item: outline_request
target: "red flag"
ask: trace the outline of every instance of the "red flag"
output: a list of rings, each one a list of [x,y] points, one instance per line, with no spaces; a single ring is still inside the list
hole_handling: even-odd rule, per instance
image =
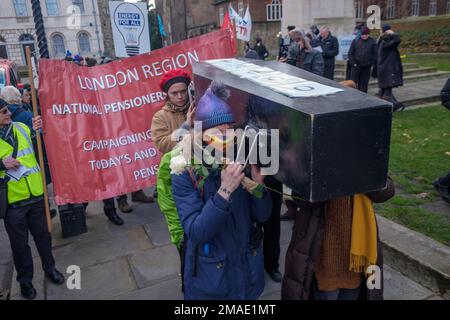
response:
[[[228,9],[223,20],[222,27],[221,25],[221,30],[226,30],[231,29],[231,22],[229,14],[229,13]]]
[[[231,38],[232,50],[234,55],[237,55],[237,41],[236,37],[235,26],[233,22],[231,21],[229,13],[229,10],[227,10],[221,27],[221,30],[226,30],[230,32]]]

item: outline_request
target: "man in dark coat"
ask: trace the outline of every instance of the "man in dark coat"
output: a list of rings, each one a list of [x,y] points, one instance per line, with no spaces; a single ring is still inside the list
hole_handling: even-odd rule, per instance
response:
[[[256,38],[256,43],[254,48],[252,49],[255,50],[257,52],[261,59],[261,60],[265,60],[269,55],[269,53],[267,49],[263,43],[261,38]]]
[[[377,44],[377,62],[376,67],[373,72],[373,76],[378,78],[378,83],[380,90],[379,96],[393,103],[394,103],[394,110],[398,108],[399,104],[393,94],[393,88],[395,88],[403,85],[403,68],[398,47],[401,41],[399,35],[393,32],[389,25],[384,25],[382,28],[380,37]]]
[[[368,91],[368,86],[370,78],[372,66],[376,63],[377,53],[377,48],[375,40],[369,36],[370,34],[370,30],[368,27],[364,27],[359,38],[356,38],[352,43],[349,50],[348,55],[349,61],[351,66],[351,70],[350,79],[356,83],[358,90],[367,93]]]
[[[377,259],[376,264],[380,269],[380,287],[368,288],[362,274],[359,287],[355,289],[337,290],[335,291],[345,291],[337,294],[333,297],[332,293],[320,292],[317,287],[317,272],[320,267],[320,261],[324,247],[325,239],[330,230],[326,219],[334,219],[335,215],[341,215],[342,211],[339,206],[332,205],[345,198],[347,198],[353,203],[353,197],[344,197],[343,198],[317,203],[311,203],[300,200],[295,200],[300,209],[301,214],[297,214],[291,239],[286,256],[285,269],[285,273],[282,286],[282,300],[289,300],[340,299],[357,299],[379,300],[383,299],[383,260],[381,243],[377,235]],[[395,193],[395,188],[391,179],[389,178],[385,189],[365,194],[369,199],[376,203],[384,202],[393,197]],[[335,232],[344,232],[340,229],[346,224],[340,224],[335,226]],[[296,199],[296,195],[293,193],[294,199]],[[337,247],[341,244],[336,243]]]
[[[325,63],[323,76],[329,79],[334,80],[335,58],[339,53],[339,44],[337,38],[332,35],[328,27],[322,27],[320,31],[320,40],[324,62]]]
[[[436,189],[441,196],[443,200],[450,204],[450,172],[445,176],[441,177],[434,181],[433,184]],[[442,105],[448,109],[450,110],[450,78],[449,78],[443,88],[441,92],[441,97]]]
[[[450,110],[450,77],[446,82],[441,92],[441,97],[442,105],[448,109]]]
[[[360,38],[362,30],[365,26],[364,22],[358,22],[355,27],[354,30],[353,34],[355,35],[355,40]],[[350,80],[351,78],[351,65],[349,60],[347,58],[346,70],[345,80]]]

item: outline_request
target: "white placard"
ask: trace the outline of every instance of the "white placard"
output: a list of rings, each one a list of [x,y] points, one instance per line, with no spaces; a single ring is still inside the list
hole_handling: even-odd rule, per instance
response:
[[[217,60],[210,60],[205,62],[239,77],[253,82],[257,84],[292,98],[321,96],[344,91],[341,89],[325,85],[298,77],[292,76],[265,66],[261,66],[236,59],[219,59]]]
[[[109,4],[112,29],[115,49],[115,53],[117,57],[128,57],[148,52],[150,52],[150,39],[147,10],[147,4],[144,2],[139,2],[133,3],[118,1],[110,1]]]
[[[352,41],[357,37],[354,35],[346,35],[348,36],[344,36],[338,37],[339,47],[339,53],[337,57],[335,58],[338,60],[348,60],[348,54]]]

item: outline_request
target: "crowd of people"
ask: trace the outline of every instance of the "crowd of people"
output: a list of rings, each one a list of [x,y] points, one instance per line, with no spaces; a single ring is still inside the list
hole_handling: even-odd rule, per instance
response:
[[[404,109],[404,105],[396,100],[392,89],[403,85],[403,70],[398,48],[401,41],[399,35],[392,30],[391,26],[387,24],[383,25],[377,40],[371,37],[371,30],[363,24],[359,23],[355,27],[354,33],[355,37],[351,44],[348,52],[346,74],[345,78],[354,82],[358,90],[367,93],[371,76],[378,79],[379,91],[377,95],[381,98],[393,103],[395,111]],[[292,26],[287,26],[287,35],[280,38],[280,47],[277,60],[303,69],[334,81],[335,63],[336,57],[339,53],[339,43],[337,38],[333,36],[328,27],[324,26],[319,29],[315,24],[308,31]]]
[[[178,69],[169,71],[160,80],[160,90],[166,94],[165,106],[153,116],[151,126],[152,138],[156,147],[163,155],[157,175],[157,202],[166,219],[172,242],[179,251],[184,299],[256,299],[262,294],[265,284],[264,271],[276,282],[282,282],[282,299],[346,300],[382,298],[382,288],[369,289],[366,285],[367,270],[370,265],[384,266],[373,204],[389,200],[395,193],[394,183],[389,177],[386,188],[374,192],[343,197],[319,203],[310,203],[302,200],[293,193],[291,201],[286,203],[289,211],[281,216],[283,185],[272,176],[264,176],[256,165],[245,166],[231,161],[223,168],[205,164],[208,175],[200,184],[197,172],[187,170],[181,174],[171,173],[170,164],[173,153],[187,135],[192,135],[194,121],[202,123],[201,139],[203,146],[209,145],[222,150],[234,147],[234,141],[218,146],[211,144],[211,129],[220,132],[219,141],[226,141],[226,131],[234,126],[237,118],[229,101],[229,91],[222,83],[214,81],[202,97],[190,98],[191,78],[187,72]],[[7,198],[7,204],[0,202],[0,218],[3,218],[10,241],[22,295],[31,300],[37,295],[33,285],[33,262],[28,241],[28,230],[33,235],[46,276],[56,284],[64,284],[64,276],[56,269],[52,251],[51,239],[43,212],[44,204],[42,180],[33,140],[43,127],[40,117],[33,117],[30,105],[31,88],[27,85],[21,92],[13,87],[4,87],[0,93],[0,189]],[[370,37],[370,31],[366,26],[358,25],[348,55],[347,81],[341,83],[367,93],[370,75],[377,75],[380,91],[379,96],[399,106],[391,89],[403,85],[402,69],[398,48],[401,39],[388,25],[384,25],[377,41]],[[278,60],[332,80],[334,76],[335,60],[339,52],[338,40],[327,27],[314,26],[308,32],[289,25],[287,37],[281,39]],[[279,270],[280,248],[280,219],[294,219],[293,233],[286,256],[284,276]],[[265,60],[269,54],[261,39],[257,39],[254,47],[247,46],[246,58]],[[117,214],[114,198],[103,200],[105,214],[113,224],[122,225],[125,221]],[[96,59],[83,57],[67,52],[65,60],[80,66],[92,67],[98,64]],[[441,195],[449,201],[450,173],[434,182]],[[259,198],[242,185],[245,178],[267,187]],[[17,171],[22,166],[31,169],[31,173],[16,180],[6,174],[8,170]],[[155,197],[146,195],[141,190],[132,194],[133,202],[153,202]],[[123,213],[132,211],[125,194],[117,198],[119,208]],[[442,91],[442,103],[450,109],[450,79]],[[107,63],[112,60],[104,58],[101,63]]]

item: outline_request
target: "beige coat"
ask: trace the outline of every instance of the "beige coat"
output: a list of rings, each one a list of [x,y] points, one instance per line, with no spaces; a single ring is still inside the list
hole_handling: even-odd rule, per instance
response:
[[[169,106],[165,105],[162,109],[155,114],[153,118],[151,128],[152,134],[152,138],[154,142],[157,149],[163,154],[164,154],[170,151],[175,147],[176,143],[171,137],[171,134],[180,127],[185,122],[187,117],[185,112],[171,109]]]

